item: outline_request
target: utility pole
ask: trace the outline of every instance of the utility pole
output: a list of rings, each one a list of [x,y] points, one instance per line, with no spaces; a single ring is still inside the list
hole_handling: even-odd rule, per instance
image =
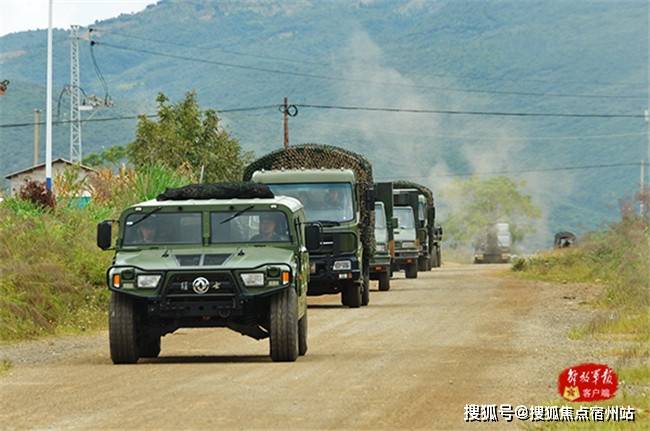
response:
[[[72,25],[70,33],[70,126],[70,161],[74,163],[81,163],[82,153],[81,119],[80,104],[80,78],[79,55],[79,39],[78,35],[79,25]]]
[[[289,146],[289,141],[288,120],[288,98],[284,96],[283,111],[284,135],[284,147],[286,150]]]
[[[53,0],[49,0],[48,22],[47,45],[47,86],[46,97],[47,101],[46,118],[46,170],[46,186],[48,191],[52,191],[52,16]]]
[[[644,197],[645,179],[645,160],[642,159],[640,165],[640,189],[639,210],[639,214],[642,218],[643,217],[645,213],[645,207],[644,203],[645,195]]]
[[[40,109],[34,109],[34,147],[33,162],[34,166],[38,165],[39,160],[40,156]]]

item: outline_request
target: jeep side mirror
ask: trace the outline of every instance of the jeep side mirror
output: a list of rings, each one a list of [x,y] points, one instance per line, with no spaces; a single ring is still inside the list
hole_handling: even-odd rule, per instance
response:
[[[111,248],[112,236],[112,221],[101,221],[97,226],[97,246],[103,250],[107,250],[107,249]]]
[[[312,224],[305,226],[305,246],[309,252],[315,251],[319,249],[321,244],[321,229],[319,225]]]
[[[432,224],[434,223],[435,219],[435,207],[429,207],[427,213],[427,218],[429,223]]]

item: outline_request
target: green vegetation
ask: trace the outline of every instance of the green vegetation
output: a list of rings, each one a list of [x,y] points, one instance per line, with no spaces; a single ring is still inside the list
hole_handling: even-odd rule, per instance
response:
[[[620,381],[625,383],[616,397],[608,402],[597,405],[631,405],[637,409],[637,421],[647,426],[650,422],[650,401],[648,397],[648,384],[650,380],[650,368],[647,363],[650,353],[650,218],[635,216],[628,211],[621,221],[600,232],[593,233],[585,237],[577,247],[556,250],[528,258],[517,259],[512,269],[523,277],[559,282],[572,282],[604,284],[603,295],[592,305],[601,311],[585,326],[573,328],[568,335],[573,340],[589,339],[607,341],[614,340],[626,342],[625,347],[612,351],[603,351],[603,355],[614,355],[618,363],[612,364],[619,373]],[[562,425],[562,429],[623,429],[626,425],[609,423],[598,426],[582,424]]]
[[[9,371],[12,367],[13,365],[10,361],[6,360],[2,359],[4,360],[0,360],[0,376],[5,373]]]
[[[524,186],[524,182],[517,182],[507,177],[500,176],[486,179],[476,177],[451,183],[443,192],[442,200],[456,203],[445,213],[446,217],[441,223],[445,229],[445,241],[453,248],[470,243],[476,238],[485,234],[487,228],[497,222],[509,222],[513,243],[521,241],[526,234],[534,232],[530,222],[540,217],[541,213],[539,208],[534,204],[531,197],[520,190]]]

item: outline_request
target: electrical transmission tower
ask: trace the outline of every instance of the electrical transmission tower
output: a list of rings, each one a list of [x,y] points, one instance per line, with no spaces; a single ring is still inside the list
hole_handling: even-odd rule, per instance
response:
[[[82,158],[81,114],[80,79],[79,52],[79,37],[78,35],[79,25],[72,25],[70,35],[70,85],[69,89],[70,99],[70,161],[74,163],[80,163]]]

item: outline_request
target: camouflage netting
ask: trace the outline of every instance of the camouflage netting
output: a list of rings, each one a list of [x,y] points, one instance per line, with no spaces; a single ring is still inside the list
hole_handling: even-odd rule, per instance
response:
[[[432,191],[427,187],[423,185],[416,183],[408,181],[402,180],[397,180],[399,181],[394,181],[393,186],[394,190],[403,189],[417,189],[420,193],[424,195],[429,205],[434,206],[434,200]]]
[[[169,188],[164,192],[157,196],[157,200],[161,201],[170,200],[203,199],[231,199],[272,198],[275,196],[267,185],[247,182],[227,182],[225,183],[197,184],[193,184],[178,188]]]
[[[260,158],[247,166],[244,172],[244,181],[250,181],[255,171],[279,169],[298,169],[302,168],[309,169],[337,169],[344,168],[353,170],[360,188],[362,200],[366,192],[373,188],[373,175],[371,163],[364,157],[359,154],[334,146],[315,144],[302,144],[272,152]],[[368,256],[374,252],[374,211],[366,211],[365,207],[361,201],[361,221],[360,219],[362,241]]]

